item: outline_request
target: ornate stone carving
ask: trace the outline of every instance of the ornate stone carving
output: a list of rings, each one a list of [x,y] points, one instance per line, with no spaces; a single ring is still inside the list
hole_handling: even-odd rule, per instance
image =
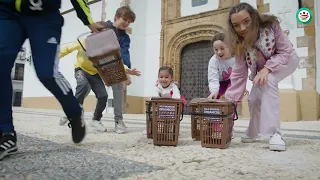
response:
[[[197,14],[186,16],[181,17],[181,0],[161,0],[162,4],[161,13],[161,22],[162,28],[160,38],[160,58],[159,56],[161,66],[166,65],[173,67],[175,79],[178,83],[180,80],[180,68],[181,62],[180,58],[182,49],[188,44],[197,42],[205,40],[211,40],[213,35],[218,32],[223,32],[222,27],[226,28],[226,23],[225,25],[224,20],[227,16],[230,7],[219,8],[215,10],[211,11],[204,12]],[[240,0],[227,0],[234,3]],[[185,25],[188,28],[184,28]]]
[[[193,15],[185,16],[179,18],[171,19],[162,19],[163,22],[164,20],[167,25],[181,23],[179,22],[190,21],[195,19],[199,19],[207,17],[214,16],[221,14],[228,13],[230,8],[229,7],[227,8],[223,8],[217,9],[213,11],[202,12],[202,13],[197,14]],[[164,18],[163,16],[162,18]]]
[[[162,26],[160,36],[160,55],[159,60],[161,66],[162,61],[163,63],[164,55],[164,29]]]
[[[218,32],[223,32],[223,29],[221,27],[214,25],[200,25],[184,29],[176,33],[170,40],[166,48],[167,53],[165,57],[167,58],[163,59],[162,60],[161,65],[167,65],[173,67],[174,71],[174,78],[179,84],[180,80],[180,75],[181,57],[181,53],[183,48],[188,44],[197,42],[205,40],[211,40],[214,34]]]

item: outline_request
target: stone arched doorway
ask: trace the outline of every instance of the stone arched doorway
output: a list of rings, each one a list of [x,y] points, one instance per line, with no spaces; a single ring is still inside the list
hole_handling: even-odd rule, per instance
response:
[[[194,97],[204,98],[207,97],[209,92],[207,76],[208,72],[208,64],[210,59],[214,53],[212,48],[211,41],[201,41],[193,43],[187,45],[182,49],[181,54],[180,80],[180,89],[181,93],[186,99],[189,103]],[[188,102],[184,111],[185,114],[190,114],[189,104]]]
[[[211,41],[214,35],[218,32],[223,32],[223,31],[222,27],[214,25],[198,25],[200,26],[196,26],[184,29],[181,31],[176,33],[171,39],[165,49],[165,58],[161,60],[161,65],[167,65],[173,67],[174,71],[174,79],[178,82],[180,87],[180,81],[181,57],[181,53],[184,47],[189,44],[202,41]]]
[[[180,84],[184,83],[188,77],[183,78],[183,72],[185,71],[182,66],[183,66],[182,59],[185,53],[190,53],[191,49],[202,49],[201,45],[209,49],[209,44],[203,45],[211,41],[214,35],[219,32],[224,32],[227,28],[228,8],[219,8],[219,9],[189,16],[171,18],[172,12],[174,11],[174,7],[180,7],[180,2],[173,0],[170,4],[165,3],[161,5],[167,8],[162,8],[162,26],[160,40],[160,66],[171,66],[174,71],[174,79],[178,84],[179,88],[182,90],[182,94],[187,97],[188,105],[193,97],[204,97],[208,90],[206,86],[207,81],[205,76],[201,80],[203,84],[198,86],[204,89],[192,95],[187,93],[188,90]],[[206,72],[207,70],[207,65],[206,61],[208,62],[211,56],[204,56],[203,58],[206,65],[202,65]],[[188,115],[189,105],[184,109]],[[179,6],[172,6],[173,3]],[[183,79],[181,81],[181,74]],[[170,8],[173,11],[169,11]],[[203,74],[207,74],[205,71]]]
[[[174,73],[174,78],[176,82],[177,82],[182,94],[186,99],[188,103],[184,109],[185,114],[190,114],[189,103],[193,98],[206,97],[209,91],[207,83],[207,69],[210,58],[213,54],[213,50],[211,46],[211,41],[214,35],[219,32],[223,32],[223,28],[219,26],[215,25],[208,24],[204,24],[183,29],[175,33],[170,40],[167,45],[164,52],[164,58],[161,63],[161,65],[167,65],[173,67]],[[195,72],[199,73],[196,76],[198,80],[196,83],[192,77],[192,73],[190,72]],[[193,54],[193,56],[198,56],[198,58],[193,57],[189,54]],[[181,75],[185,77],[181,80]],[[189,65],[193,64],[193,67],[189,66]],[[181,83],[184,83],[183,87]],[[185,63],[181,62],[184,60]]]

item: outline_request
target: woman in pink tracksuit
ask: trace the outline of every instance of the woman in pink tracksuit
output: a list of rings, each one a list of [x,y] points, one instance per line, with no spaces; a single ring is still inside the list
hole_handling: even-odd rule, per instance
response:
[[[248,77],[254,83],[248,99],[250,115],[250,123],[245,136],[241,138],[242,142],[250,143],[255,141],[259,136],[270,136],[269,145],[270,150],[285,151],[285,144],[280,131],[280,101],[278,83],[285,78],[293,73],[296,69],[298,65],[298,57],[291,43],[288,38],[281,29],[278,19],[274,16],[270,15],[261,15],[250,5],[246,3],[241,3],[230,8],[228,23],[232,50],[235,55],[235,64],[230,78],[231,84],[226,93],[226,98],[233,101],[240,102],[246,89],[246,84]],[[248,69],[250,69],[251,74],[248,76]]]

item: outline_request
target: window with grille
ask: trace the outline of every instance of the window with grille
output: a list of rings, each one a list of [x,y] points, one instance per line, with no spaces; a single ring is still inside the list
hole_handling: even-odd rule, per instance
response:
[[[16,63],[15,68],[15,73],[14,80],[19,80],[23,81],[24,79],[24,64],[18,63]]]
[[[207,4],[208,2],[208,0],[192,0],[192,7],[195,7]]]
[[[17,107],[21,107],[22,103],[22,92],[18,91],[16,92],[14,92],[13,95],[13,104],[12,105]]]

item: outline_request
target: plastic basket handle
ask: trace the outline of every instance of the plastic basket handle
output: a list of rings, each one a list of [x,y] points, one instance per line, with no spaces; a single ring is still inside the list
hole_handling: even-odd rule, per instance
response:
[[[102,31],[113,30],[115,33],[117,37],[117,38],[119,42],[119,33],[118,31],[114,26],[107,22],[99,22],[104,26],[104,30],[103,28],[100,32]],[[80,41],[79,38],[85,36],[83,35],[92,34],[96,34],[91,32],[87,32],[82,34],[81,34],[77,37],[77,41],[81,44],[80,45],[85,52],[86,52],[86,50],[83,45]]]
[[[86,50],[83,45],[80,41],[80,38],[86,35],[91,34],[91,32],[88,32],[80,34],[77,38],[77,40],[84,51],[86,52]]]
[[[151,107],[152,103],[150,100],[148,103],[148,108],[146,112],[148,114],[150,122],[151,120],[152,122],[152,118],[151,114],[152,116]]]
[[[184,105],[182,105],[181,120],[180,118],[180,121],[184,120],[183,119],[184,109]]]
[[[219,114],[203,113],[197,113],[191,112],[191,116],[192,115],[198,116],[209,117],[224,118],[233,117],[234,122],[236,120],[238,120],[237,105],[236,103],[232,102],[232,105],[234,109],[234,113],[231,115],[223,115]]]
[[[233,117],[233,120],[235,121],[235,120],[238,120],[238,113],[237,113],[237,103],[235,103],[233,102],[232,104],[233,104],[233,107],[234,107],[234,115],[235,115],[235,117]],[[235,118],[236,117],[236,118]]]

